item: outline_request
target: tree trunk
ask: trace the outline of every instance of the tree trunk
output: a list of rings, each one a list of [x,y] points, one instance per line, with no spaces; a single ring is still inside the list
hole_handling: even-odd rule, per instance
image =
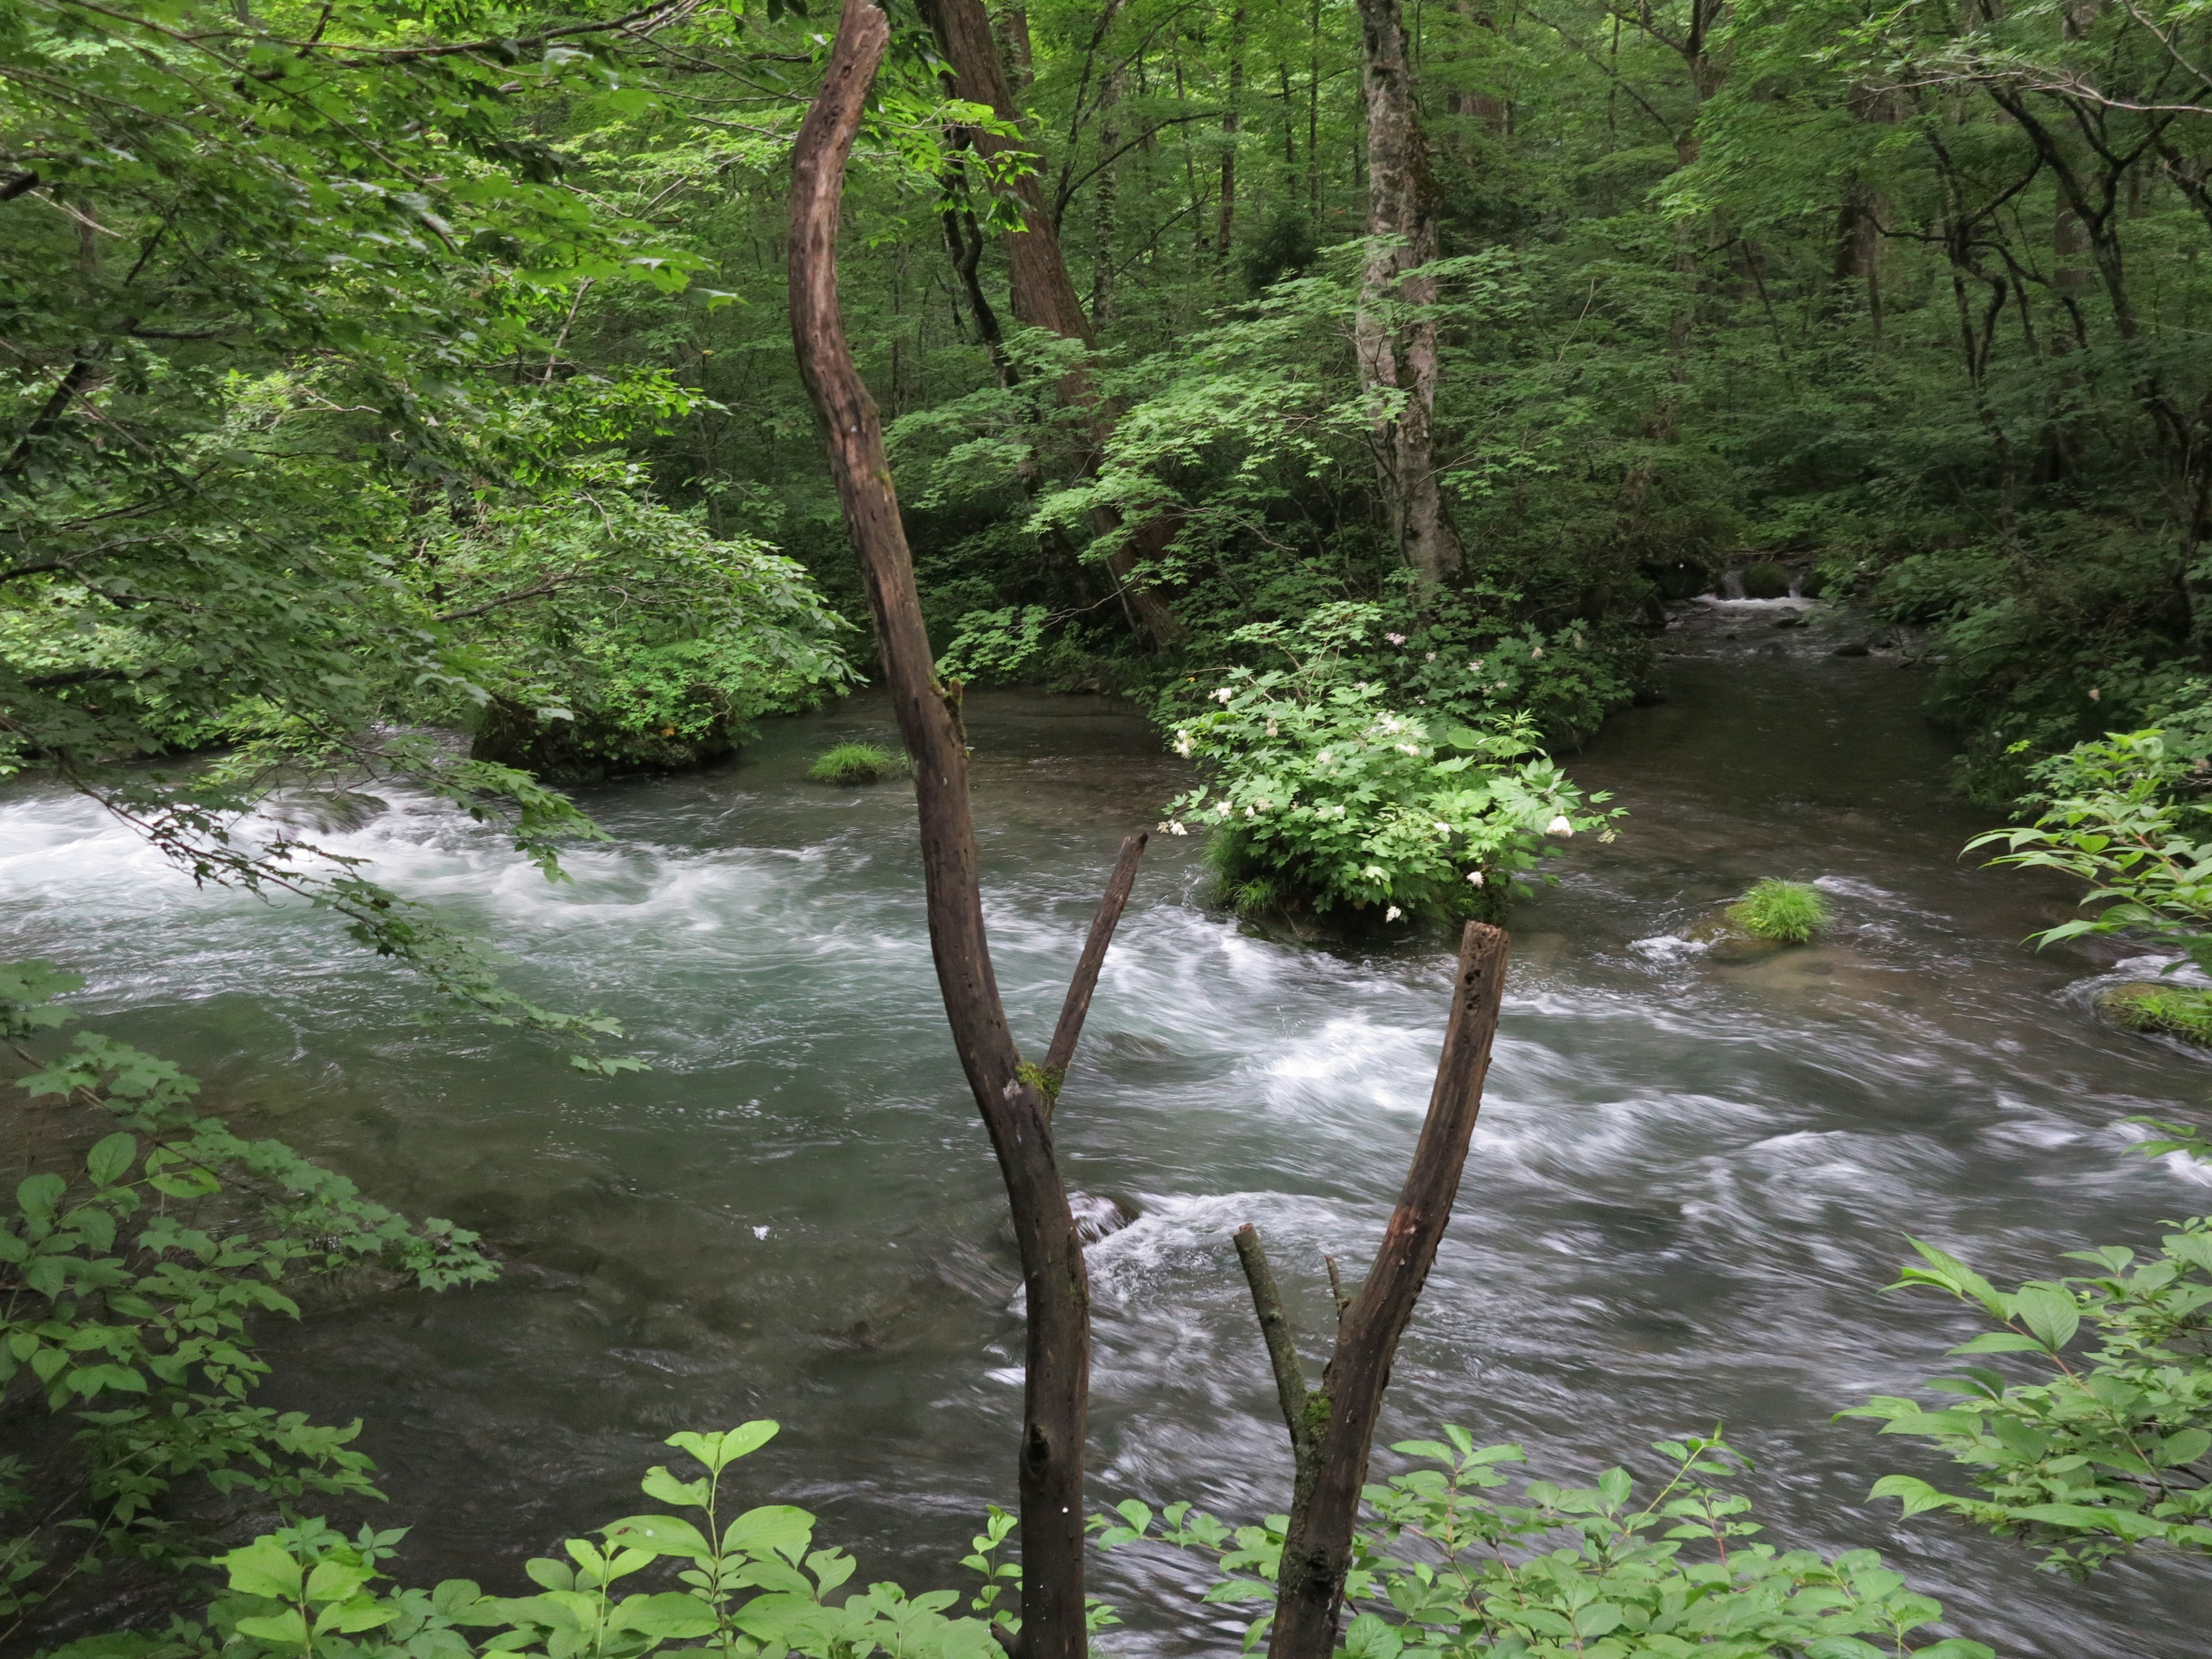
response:
[[[1002,1170],[1023,1268],[1027,1318],[1024,1420],[1018,1463],[1022,1589],[1021,1659],[1082,1659],[1086,1650],[1083,1478],[1089,1365],[1088,1288],[1082,1250],[1054,1156],[1049,1115],[1056,1083],[1022,1060],[1012,1037],[994,973],[983,919],[957,693],[938,682],[875,404],[854,364],[842,324],[835,261],[844,169],[890,29],[873,0],[845,0],[825,78],[796,139],[788,252],[791,325],[800,371],[822,418],[840,504],[866,580],[894,708],[915,770],[932,950],[953,1041]],[[1142,839],[1131,838],[1085,952],[1050,1054],[1065,1068]]]
[[[1018,321],[1092,345],[1096,340],[1067,270],[1054,223],[1046,208],[1037,173],[1031,172],[1013,183],[1024,228],[1007,234],[1011,307]],[[1010,122],[1019,113],[1008,90],[981,0],[922,0],[925,14],[953,75],[957,96],[989,107]],[[1173,521],[1156,519],[1137,527],[1125,544],[1106,554],[1105,562],[1143,631],[1156,644],[1169,644],[1182,635],[1181,625],[1154,589],[1133,579],[1139,561],[1158,556],[1176,533]],[[1092,414],[1090,451],[1083,462],[1084,477],[1097,470],[1115,413],[1096,393],[1086,374],[1079,370],[1063,378],[1058,392],[1062,404],[1085,406]],[[985,156],[1007,152],[1029,155],[1018,140],[975,131],[966,137]],[[1109,507],[1093,514],[1093,531],[1103,536],[1117,536],[1121,520]]]
[[[1110,320],[1113,307],[1118,200],[1118,162],[1108,161],[1094,183],[1093,268],[1091,313],[1097,325]],[[1121,87],[1121,70],[1115,66],[1109,68],[1100,88],[1097,147],[1102,155],[1111,156],[1119,146],[1118,106]]]
[[[1237,163],[1241,120],[1241,106],[1244,84],[1243,39],[1246,9],[1240,5],[1232,11],[1230,26],[1228,84],[1228,106],[1222,123],[1224,146],[1220,167],[1218,216],[1216,254],[1217,264],[1225,271],[1232,255],[1237,200]]]
[[[1335,1648],[1352,1536],[1379,1413],[1396,1351],[1450,1218],[1480,1103],[1506,971],[1509,941],[1502,929],[1471,922],[1463,933],[1447,1034],[1426,1118],[1398,1202],[1367,1279],[1356,1297],[1340,1306],[1336,1341],[1320,1390],[1307,1390],[1286,1314],[1255,1232],[1243,1228],[1236,1239],[1274,1373],[1296,1465],[1292,1506],[1281,1559],[1268,1659],[1329,1659]]]
[[[1429,311],[1439,296],[1434,278],[1405,274],[1437,258],[1437,236],[1431,206],[1425,142],[1415,103],[1407,40],[1398,0],[1358,0],[1363,34],[1364,86],[1366,99],[1370,250],[1354,335],[1362,386],[1377,406],[1369,440],[1376,459],[1391,539],[1406,563],[1428,585],[1437,585],[1461,568],[1462,548],[1444,503],[1434,463],[1432,423],[1438,368],[1437,326]]]

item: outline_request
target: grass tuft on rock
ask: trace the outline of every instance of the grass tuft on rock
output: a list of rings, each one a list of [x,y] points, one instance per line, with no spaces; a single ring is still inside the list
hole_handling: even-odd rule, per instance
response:
[[[2098,996],[2098,1010],[2113,1024],[2125,1030],[2177,1038],[2212,1049],[2212,989],[2194,987],[2136,983],[2112,988]]]
[[[894,769],[895,760],[887,751],[872,744],[854,742],[837,744],[819,757],[810,768],[807,775],[812,781],[832,785],[855,785],[876,782]]]
[[[1808,943],[1826,926],[1829,917],[1826,901],[1812,885],[1770,878],[1759,881],[1742,898],[1729,908],[1728,915],[1732,923],[1754,937],[1791,945]]]

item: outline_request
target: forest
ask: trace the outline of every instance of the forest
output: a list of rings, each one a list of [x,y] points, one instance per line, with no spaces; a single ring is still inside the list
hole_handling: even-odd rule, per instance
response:
[[[1164,1658],[1231,1650],[1282,1659],[2174,1659],[2200,1650],[2212,1536],[2212,6],[2165,0],[0,0],[0,1651],[55,1659]]]

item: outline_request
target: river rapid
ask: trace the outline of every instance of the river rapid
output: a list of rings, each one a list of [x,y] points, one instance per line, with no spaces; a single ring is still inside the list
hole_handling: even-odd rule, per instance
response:
[[[927,951],[909,787],[824,788],[803,769],[832,740],[893,738],[885,703],[866,693],[816,716],[773,722],[735,764],[587,793],[612,842],[572,855],[573,884],[550,886],[487,830],[405,799],[327,842],[498,938],[532,994],[618,1014],[652,1072],[595,1082],[532,1040],[424,1013],[426,998],[306,912],[195,890],[95,813],[35,787],[0,797],[0,954],[46,957],[87,975],[86,1021],[181,1061],[239,1127],[283,1135],[393,1204],[478,1227],[512,1261],[496,1286],[361,1299],[270,1331],[268,1402],[365,1423],[414,1581],[463,1574],[516,1594],[521,1557],[641,1506],[634,1482],[670,1432],[775,1416],[784,1433],[738,1471],[746,1499],[804,1504],[873,1577],[945,1586],[985,1504],[1011,1504],[1020,1396],[1017,1273],[997,1174],[945,1033]],[[1917,1234],[2006,1281],[2065,1271],[2058,1252],[2097,1242],[2141,1244],[2212,1196],[2191,1165],[2131,1156],[2127,1115],[2197,1113],[2212,1075],[2202,1060],[2094,1024],[2086,999],[2106,963],[2018,943],[2071,902],[2063,887],[1958,858],[1980,818],[1944,794],[1947,754],[1915,712],[1927,681],[1894,659],[1762,643],[1766,619],[1747,607],[1680,645],[1662,673],[1668,701],[1620,714],[1570,769],[1631,811],[1616,844],[1571,846],[1559,888],[1521,905],[1497,1058],[1456,1216],[1396,1367],[1382,1441],[1456,1425],[1528,1448],[1532,1472],[1582,1483],[1616,1462],[1650,1475],[1651,1439],[1726,1422],[1772,1540],[1878,1549],[1948,1607],[1952,1627],[2011,1655],[2101,1659],[2203,1652],[2206,1566],[2148,1556],[2078,1586],[2039,1571],[2022,1548],[1865,1498],[1880,1473],[1951,1474],[1915,1446],[1832,1413],[1930,1376],[1977,1325],[1932,1293],[1880,1294]],[[1289,1458],[1230,1233],[1258,1223],[1318,1357],[1327,1253],[1364,1264],[1388,1215],[1425,1107],[1450,977],[1442,936],[1337,951],[1264,937],[1207,907],[1196,841],[1155,837],[1055,1121],[1070,1182],[1136,1217],[1095,1247],[1094,1499],[1187,1498],[1239,1520],[1284,1507]],[[977,814],[998,969],[1019,1037],[1041,1050],[1112,852],[1188,775],[1121,705],[1008,693],[970,699]],[[1185,1561],[1128,1550],[1100,1563],[1093,1583],[1128,1620],[1110,1650],[1169,1655],[1234,1647]],[[1717,962],[1685,938],[1699,916],[1763,875],[1820,880],[1837,921],[1823,943],[1753,961]]]

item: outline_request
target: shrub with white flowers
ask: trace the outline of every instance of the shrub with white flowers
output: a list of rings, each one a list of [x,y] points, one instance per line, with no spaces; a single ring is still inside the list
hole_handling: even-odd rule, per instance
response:
[[[1352,678],[1361,618],[1351,606],[1326,608],[1296,630],[1271,624],[1244,632],[1282,648],[1293,665],[1285,670],[1231,669],[1196,714],[1174,729],[1175,751],[1204,763],[1212,779],[1170,803],[1164,826],[1170,834],[1204,829],[1226,900],[1248,913],[1277,904],[1381,913],[1387,922],[1493,911],[1534,880],[1545,852],[1577,831],[1612,836],[1602,793],[1587,797],[1540,748],[1530,720],[1516,714],[1475,726],[1432,711],[1396,708],[1379,683]]]

